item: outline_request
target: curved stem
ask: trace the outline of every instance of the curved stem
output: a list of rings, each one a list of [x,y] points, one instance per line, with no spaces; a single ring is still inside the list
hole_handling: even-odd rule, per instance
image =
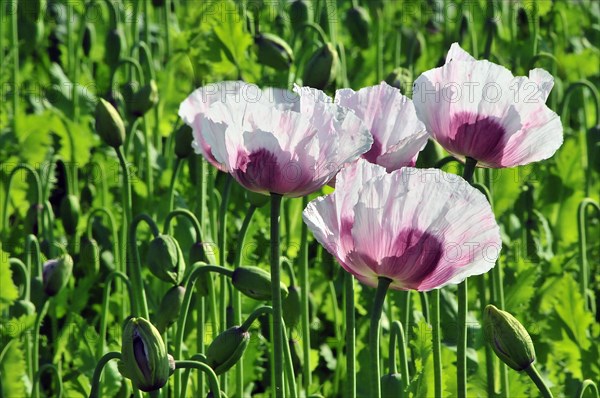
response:
[[[93,238],[92,228],[93,224],[92,220],[97,214],[102,213],[106,216],[109,222],[109,228],[111,232],[112,240],[114,246],[114,250],[115,262],[120,266],[120,271],[125,272],[126,264],[122,261],[121,257],[122,253],[120,253],[119,246],[119,242],[117,229],[117,225],[115,219],[111,210],[105,207],[101,207],[99,208],[95,208],[91,210],[88,217],[88,221],[86,229],[86,234],[89,239]]]
[[[311,367],[310,362],[310,338],[309,299],[310,286],[308,266],[308,231],[307,224],[303,222],[301,228],[301,246],[299,255],[300,257],[300,268],[301,304],[301,320],[302,330],[303,368],[302,373],[305,393],[309,391],[309,388],[312,383]],[[306,207],[308,203],[308,197],[302,197],[302,208]]]
[[[566,118],[568,106],[572,97],[572,94],[577,88],[586,89],[591,93],[594,104],[595,116],[595,125],[598,125],[600,122],[600,95],[597,89],[594,84],[587,80],[583,79],[576,82],[570,84],[565,93],[563,97],[563,101],[561,105],[561,114],[564,118],[564,120],[568,120]]]
[[[432,326],[432,343],[434,366],[434,397],[443,397],[443,391],[442,382],[443,384],[442,371],[441,344],[440,335],[440,289],[436,289],[431,292],[432,299],[431,306],[431,318],[430,318]],[[406,381],[409,379],[405,379],[403,374],[402,380]]]
[[[170,224],[173,218],[180,216],[181,217],[187,218],[192,225],[195,233],[195,238],[196,242],[202,242],[202,234],[200,225],[199,221],[194,214],[190,211],[186,209],[177,209],[172,211],[166,216],[163,228],[163,234],[169,234]]]
[[[272,315],[274,309],[270,306],[262,306],[257,308],[248,316],[248,317],[243,323],[240,327],[243,331],[248,331],[255,320],[261,316],[267,314]]]
[[[121,359],[121,352],[109,352],[103,356],[98,362],[94,370],[92,381],[92,386],[89,398],[98,398],[100,393],[100,381],[102,373],[104,367],[110,360],[115,359]]]
[[[380,321],[386,294],[389,286],[392,281],[388,278],[383,277],[379,277],[379,280],[374,300],[370,323],[369,338],[369,347],[371,359],[371,396],[374,398],[381,398],[379,347]]]
[[[580,267],[580,287],[582,296],[586,299],[586,308],[589,309],[589,304],[587,299],[587,295],[589,279],[589,266],[587,258],[587,236],[586,232],[587,220],[586,216],[588,207],[595,209],[600,216],[600,206],[597,202],[590,198],[584,198],[580,203],[578,207],[578,213],[577,224],[578,222],[579,251],[581,260]]]
[[[117,271],[112,271],[106,278],[104,288],[103,286],[102,308],[100,320],[100,327],[96,351],[96,355],[99,359],[103,354],[105,346],[105,339],[107,326],[106,323],[106,319],[110,309],[108,308],[111,288],[111,283],[114,279],[119,278],[124,282],[128,290],[129,296],[133,299],[134,295],[131,284],[128,277],[124,273]]]
[[[220,388],[218,379],[216,375],[210,366],[204,363],[199,361],[185,360],[176,360],[175,363],[175,368],[178,369],[194,368],[199,370],[203,372],[208,376],[208,380],[211,391],[213,397],[220,397]]]
[[[531,364],[525,371],[536,385],[541,394],[545,398],[554,398],[550,390],[543,380],[541,376],[536,368],[534,364]]]
[[[28,269],[30,273],[30,278],[37,277],[42,277],[42,268],[40,248],[39,242],[36,236],[30,233],[26,238],[25,251],[25,261]],[[32,254],[35,254],[34,262],[32,264]]]
[[[46,300],[43,305],[41,309],[36,316],[34,327],[33,346],[32,375],[37,375],[39,367],[39,349],[40,329],[42,321],[46,314],[49,306],[49,300]],[[33,398],[39,398],[39,390],[35,384],[32,390],[32,394]]]
[[[226,242],[227,220],[227,210],[229,203],[233,178],[228,173],[225,177],[225,181],[219,214],[219,234],[218,238],[219,250],[219,262],[221,266],[226,266]],[[225,331],[227,327],[226,322],[226,296],[227,290],[225,277],[220,277],[220,284],[219,298],[220,304],[220,327],[219,331],[221,332]]]
[[[455,162],[460,163],[458,159],[457,159],[453,156],[447,156],[439,160],[435,163],[434,168],[442,169],[444,166],[450,163]]]
[[[2,225],[2,231],[7,230],[8,226],[8,208],[11,190],[14,177],[19,170],[23,170],[27,172],[34,178],[35,182],[35,204],[41,204],[42,192],[41,184],[39,175],[35,169],[29,165],[25,164],[19,164],[12,170],[8,178],[8,180],[4,202]],[[40,225],[39,214],[38,216],[38,225]]]
[[[131,280],[135,295],[137,312],[142,317],[149,320],[149,315],[142,277],[141,264],[138,250],[136,237],[137,227],[141,221],[145,221],[151,229],[153,236],[156,237],[159,235],[159,230],[152,218],[145,214],[140,214],[133,219],[129,229],[129,241],[131,248],[130,252],[131,260],[131,268],[129,271],[131,275]]]
[[[33,382],[33,391],[36,391],[38,388],[39,380],[43,372],[47,370],[51,371],[55,379],[57,385],[55,395],[57,398],[61,398],[62,396],[63,387],[62,378],[59,371],[57,367],[51,364],[45,364],[41,366],[38,372],[34,377]]]
[[[598,389],[596,385],[592,380],[588,379],[587,379],[583,381],[582,385],[581,385],[577,395],[577,398],[583,398],[585,393],[588,389],[592,390],[592,392],[596,398],[600,397]]]
[[[29,301],[30,293],[30,274],[27,269],[26,265],[18,258],[10,258],[9,261],[10,266],[14,266],[21,274],[23,281],[24,287],[22,296],[19,298]]]
[[[175,161],[174,169],[172,175],[168,193],[169,202],[168,205],[168,209],[169,211],[173,210],[174,196],[174,189],[176,181],[180,172],[182,161],[181,163],[181,158],[177,157]]]
[[[280,253],[279,220],[282,196],[275,193],[271,193],[271,209],[270,232],[271,248],[270,259],[273,314],[273,329],[274,335],[272,348],[274,352],[274,359],[275,381],[276,390],[273,394],[278,397],[285,397],[283,362],[283,341],[282,318],[282,302],[280,286]]]
[[[355,321],[354,286],[354,279],[352,274],[346,272],[344,275],[345,301],[345,320],[346,334],[345,338],[346,350],[346,361],[347,365],[346,378],[347,387],[346,394],[348,398],[356,398],[356,360]]]

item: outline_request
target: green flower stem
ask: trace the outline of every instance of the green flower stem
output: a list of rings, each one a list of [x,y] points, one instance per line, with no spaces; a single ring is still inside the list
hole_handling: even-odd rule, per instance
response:
[[[432,343],[434,366],[434,396],[439,398],[443,397],[443,388],[441,348],[440,330],[441,332],[440,323],[440,289],[436,289],[431,292],[431,315],[430,320],[432,327]],[[402,379],[404,381],[409,380],[403,376]]]
[[[10,266],[18,270],[23,280],[23,293],[19,297],[20,299],[29,300],[30,294],[30,274],[26,266],[20,259],[16,258],[10,258],[9,261]]]
[[[137,228],[141,221],[145,221],[150,228],[152,232],[153,237],[156,237],[160,234],[157,226],[152,218],[146,214],[140,214],[135,217],[131,223],[129,229],[130,258],[132,261],[130,262],[131,268],[129,272],[131,276],[131,281],[135,296],[134,295],[136,306],[134,306],[138,315],[146,319],[149,319],[149,314],[148,309],[142,276],[141,263],[137,246],[137,237],[136,239]]]
[[[580,387],[580,388],[576,397],[579,398],[583,398],[585,394],[588,389],[592,391],[593,396],[597,398],[600,396],[598,389],[596,385],[592,380],[588,379],[585,379]]]
[[[229,174],[225,175],[225,180],[219,214],[219,235],[218,240],[219,248],[219,264],[224,267],[226,266],[226,240],[227,212],[231,191],[232,183],[233,179]],[[226,297],[227,289],[225,277],[221,277],[220,282],[219,300],[220,308],[220,325],[219,332],[225,331],[227,327],[226,320]]]
[[[294,38],[298,35],[303,31],[308,28],[314,30],[318,35],[322,44],[327,43],[328,39],[327,35],[321,27],[317,24],[313,22],[306,22],[299,26],[298,32],[294,32]]]
[[[205,309],[206,301],[204,297],[197,291],[196,298],[196,313],[197,321],[196,319],[197,340],[196,338],[197,346],[197,353],[203,354],[205,350],[205,346],[204,342],[205,336],[205,329],[204,325],[205,321]],[[197,379],[197,394],[204,395],[204,375],[202,372],[198,372]],[[185,397],[185,390],[187,386],[187,383],[184,383],[183,387],[182,396]],[[188,380],[189,375],[186,375],[184,379]]]
[[[301,306],[301,322],[302,330],[303,368],[302,373],[305,393],[308,393],[310,385],[312,384],[310,358],[310,330],[309,307],[309,298],[310,286],[308,266],[308,229],[306,223],[302,223],[301,230],[300,265]],[[306,208],[308,201],[308,197],[302,197],[302,209]]]
[[[103,356],[98,362],[94,370],[92,381],[92,386],[89,398],[100,398],[100,381],[102,373],[104,367],[110,360],[115,359],[121,359],[121,352],[109,352]]]
[[[122,254],[119,249],[120,245],[119,244],[118,234],[115,220],[112,211],[106,207],[101,207],[92,209],[89,214],[88,219],[86,230],[86,234],[89,240],[93,238],[92,227],[93,229],[93,221],[94,217],[99,216],[101,212],[107,217],[108,221],[108,226],[111,233],[112,242],[114,246],[114,251],[115,261],[118,266],[118,270],[122,272],[126,272],[126,265],[122,258]]]
[[[136,118],[127,128],[126,134],[125,141],[123,148],[124,153],[129,153],[129,149],[131,145],[131,142],[139,124],[141,122],[141,118]]]
[[[173,210],[174,196],[174,189],[176,181],[180,172],[182,161],[181,163],[181,158],[177,157],[176,159],[170,184],[168,194],[169,201],[168,208],[169,211]]]
[[[171,9],[171,0],[165,0],[164,8],[165,12],[164,19],[164,27],[163,27],[165,35],[165,59],[169,59],[171,51],[170,48],[170,31]]]
[[[267,305],[263,306],[262,306],[255,309],[241,325],[240,328],[245,331],[248,331],[253,323],[261,316],[267,314],[272,315],[274,309],[270,306],[265,306]]]
[[[176,369],[181,369],[194,368],[200,370],[208,376],[208,380],[211,392],[213,397],[220,397],[220,390],[219,381],[216,375],[210,366],[204,363],[199,361],[185,360],[176,360],[175,365]]]
[[[531,364],[525,371],[536,385],[540,393],[543,398],[554,398],[549,388],[545,383],[537,369],[534,364]]]
[[[17,14],[18,2],[14,2],[11,17],[11,35],[10,35],[12,51],[12,85],[12,108],[13,106],[12,128],[13,134],[17,135],[19,130],[18,120],[19,108],[19,73],[20,65],[19,67],[18,21]],[[8,197],[4,199],[7,200]]]
[[[33,377],[32,391],[37,391],[40,377],[42,373],[46,371],[50,371],[53,375],[56,382],[56,390],[53,396],[57,398],[62,398],[63,389],[62,378],[59,369],[55,366],[51,364],[43,364],[40,368],[36,375]]]
[[[581,293],[585,300],[587,309],[590,309],[590,304],[588,299],[589,267],[587,256],[587,240],[586,233],[587,219],[586,214],[589,207],[595,210],[600,216],[600,206],[597,202],[590,198],[584,198],[580,203],[578,207],[578,231],[579,243],[580,265],[580,285]]]
[[[494,2],[487,3],[486,29],[487,31],[485,46],[483,54],[483,59],[489,59],[491,52],[493,41],[497,32],[496,22],[494,22],[495,14],[495,9],[494,4]]]
[[[25,262],[28,269],[30,273],[30,278],[38,277],[42,278],[42,266],[41,259],[40,246],[37,238],[34,234],[30,234],[26,237],[25,252]],[[34,258],[32,261],[32,256]]]
[[[354,279],[351,273],[344,273],[345,305],[345,320],[346,334],[345,338],[346,352],[346,387],[345,396],[348,398],[356,398],[356,359],[355,346],[356,342],[355,319],[354,288]]]
[[[341,332],[339,327],[340,323],[338,312],[338,306],[337,295],[334,283],[331,279],[328,284],[331,300],[333,313],[334,333],[334,337],[336,341],[338,346],[336,347],[337,351],[341,353],[343,349]],[[339,391],[340,367],[336,366],[334,373],[333,388],[333,394],[338,395]]]
[[[273,338],[272,347],[274,354],[275,388],[274,396],[279,397],[285,397],[283,359],[283,335],[282,302],[280,286],[281,275],[280,274],[280,252],[279,219],[281,207],[282,195],[271,192],[271,215],[270,230],[271,250],[270,257],[272,289],[273,319]]]
[[[383,81],[383,59],[384,43],[383,20],[382,9],[378,8],[376,11],[376,20],[375,24],[376,32],[376,81]]]
[[[191,299],[196,281],[203,273],[210,272],[216,272],[230,277],[233,271],[223,267],[215,265],[207,265],[198,261],[192,266],[192,270],[186,278],[183,283],[185,287],[185,292],[180,311],[180,315],[177,321],[177,332],[174,343],[175,347],[174,358],[180,358],[182,354],[182,350],[185,327]],[[174,396],[179,396],[181,388],[181,380],[178,374],[174,375],[175,381],[175,392]]]
[[[403,391],[410,385],[410,380],[408,364],[408,354],[407,345],[404,332],[402,325],[399,321],[394,321],[391,326],[391,344],[397,344],[399,351],[401,364],[400,371],[402,377],[403,387]],[[396,373],[395,348],[390,348],[390,366],[393,367],[393,372]],[[393,365],[392,362],[392,356],[394,356],[393,361]]]
[[[121,279],[127,288],[129,297],[135,297],[129,278],[124,273],[117,271],[113,271],[106,277],[103,291],[100,321],[100,326],[96,349],[96,357],[101,358],[104,353],[106,332],[107,328],[107,317],[110,312],[109,309],[109,302],[111,286],[111,282],[117,278]]]
[[[197,353],[187,360],[199,361],[198,362],[206,363],[207,361],[205,355],[201,353]],[[181,391],[180,397],[185,398],[187,395],[187,391],[188,383],[183,383]],[[202,383],[199,389],[201,395],[204,396],[204,372],[198,372],[201,376]],[[192,369],[188,367],[183,374],[183,379],[188,380]]]
[[[10,194],[13,182],[16,175],[18,171],[22,170],[29,173],[34,179],[35,183],[34,191],[35,195],[34,204],[39,205],[42,203],[42,191],[40,179],[39,175],[36,170],[32,167],[26,164],[19,164],[12,170],[8,178],[8,182],[6,186],[6,193],[4,199],[2,217],[2,232],[6,231],[8,228],[8,207],[10,200]],[[41,226],[41,221],[39,213],[38,216],[38,225]]]
[[[42,321],[46,314],[48,310],[49,304],[49,300],[46,300],[43,305],[40,311],[37,313],[34,325],[33,346],[32,371],[32,373],[34,376],[38,374],[39,364],[39,351],[40,329]],[[39,398],[39,390],[35,384],[32,390],[32,398]]]
[[[421,308],[423,315],[424,318],[427,323],[430,323],[429,305],[429,301],[426,293],[424,292],[418,292],[421,304]]]
[[[485,344],[485,355],[486,385],[488,396],[492,397],[496,395],[496,386],[495,379],[496,369],[495,356],[489,344]],[[484,309],[487,303],[495,301],[493,291],[490,291],[490,296],[489,302],[486,297],[486,288],[485,273],[476,278],[478,285],[478,294],[480,309],[482,312],[482,318]],[[490,279],[492,276],[490,272]]]
[[[77,36],[77,41],[72,53],[73,57],[72,74],[72,96],[73,116],[73,120],[77,123],[79,119],[79,91],[77,90],[79,77],[80,55],[83,45],[84,34],[86,26],[85,22],[87,18],[89,10],[96,6],[96,0],[90,0],[85,6],[85,8],[80,20],[80,24]],[[68,5],[69,10],[72,5]]]
[[[197,218],[192,212],[186,209],[177,209],[172,211],[166,216],[163,228],[163,234],[167,234],[169,233],[171,221],[176,217],[182,217],[188,219],[190,223],[191,223],[195,233],[195,238],[196,242],[202,242],[202,233],[199,220]]]
[[[369,336],[369,347],[371,359],[371,392],[370,396],[374,398],[381,398],[380,371],[379,339],[380,329],[380,321],[387,291],[389,286],[392,281],[388,278],[383,277],[379,277],[378,287],[377,288],[371,313]]]
[[[43,228],[45,233],[45,238],[47,242],[54,243],[54,232],[53,228],[55,219],[51,204],[47,199],[43,205],[42,214],[42,222],[47,226]],[[53,244],[51,244],[49,248],[49,257],[54,257],[55,253],[55,248]]]

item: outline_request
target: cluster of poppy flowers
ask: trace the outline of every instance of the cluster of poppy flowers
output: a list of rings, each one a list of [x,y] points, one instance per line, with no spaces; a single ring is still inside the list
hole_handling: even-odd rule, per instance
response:
[[[300,197],[316,192],[328,183],[335,186],[335,192],[311,201],[303,212],[304,220],[316,238],[338,261],[343,268],[365,284],[376,287],[379,277],[389,278],[393,289],[426,291],[461,282],[468,276],[485,273],[494,266],[501,244],[499,229],[492,210],[485,196],[460,177],[440,170],[414,168],[417,156],[431,138],[459,160],[473,159],[479,167],[501,168],[522,165],[550,158],[562,144],[562,127],[559,116],[544,104],[553,85],[553,76],[541,69],[531,70],[528,77],[515,77],[505,68],[485,60],[477,61],[456,43],[450,48],[443,66],[425,72],[415,81],[412,100],[385,83],[355,91],[348,89],[336,90],[335,99],[316,89],[295,86],[293,92],[275,88],[262,89],[244,82],[223,82],[198,88],[181,104],[179,114],[194,131],[194,149],[220,170],[231,174],[235,180],[250,191],[294,197]]]

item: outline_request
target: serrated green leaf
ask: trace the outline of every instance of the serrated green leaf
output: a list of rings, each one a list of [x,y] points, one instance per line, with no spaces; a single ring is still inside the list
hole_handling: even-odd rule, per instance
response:
[[[585,350],[591,345],[591,341],[587,338],[587,329],[594,321],[592,314],[586,310],[586,304],[579,290],[579,286],[571,275],[565,275],[562,281],[560,300],[557,300],[555,304],[555,311],[565,323],[579,347]]]
[[[0,249],[0,258],[1,256],[0,265],[0,312],[4,311],[18,298],[19,294],[18,289],[15,285],[12,278],[12,271],[9,264],[8,260],[8,254],[4,252]]]
[[[2,378],[1,387],[1,392],[4,397],[24,397],[29,395],[29,381],[27,374],[25,359],[21,341],[12,338],[0,351],[0,374]]]

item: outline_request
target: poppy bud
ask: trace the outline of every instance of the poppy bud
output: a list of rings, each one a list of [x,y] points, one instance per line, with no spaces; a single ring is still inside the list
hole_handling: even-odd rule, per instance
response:
[[[275,35],[267,33],[263,33],[255,36],[255,43],[257,47],[257,56],[259,63],[269,66],[277,70],[288,70],[293,61],[293,52],[289,45],[281,38]]]
[[[118,28],[113,28],[108,31],[106,36],[105,43],[105,61],[108,66],[112,69],[116,68],[120,60],[122,51],[125,47],[125,41],[124,34],[122,30]]]
[[[381,377],[381,389],[382,397],[398,397],[402,396],[403,386],[400,373],[390,373]]]
[[[93,203],[94,198],[96,194],[96,189],[94,185],[90,184],[86,184],[82,190],[80,196],[80,200],[82,207],[85,211],[91,207]]]
[[[308,1],[304,0],[296,0],[291,3],[289,11],[289,15],[291,24],[294,30],[298,31],[302,25],[312,20],[312,9]]]
[[[73,261],[70,255],[64,254],[58,258],[46,261],[43,265],[42,273],[43,279],[43,291],[49,296],[54,296],[67,284],[68,280],[72,273],[73,267]]]
[[[232,282],[233,286],[245,295],[256,300],[272,300],[271,284],[272,286],[271,276],[268,272],[260,268],[251,266],[245,266],[234,269],[232,276]],[[282,299],[286,297],[288,293],[287,287],[282,282],[280,285]]]
[[[142,116],[151,109],[157,104],[159,99],[158,94],[158,89],[155,80],[151,80],[132,95],[130,106],[130,110],[131,114],[137,117],[141,117]]]
[[[31,278],[30,296],[30,300],[34,305],[36,309],[41,309],[47,297],[44,293],[43,282],[42,278],[36,276],[36,277]]]
[[[301,310],[301,301],[299,287],[295,286],[290,286],[288,289],[288,293],[287,297],[283,300],[282,304],[283,310],[283,316],[286,326],[291,328],[295,327],[298,323],[300,318]]]
[[[9,309],[9,314],[11,318],[18,318],[22,316],[28,316],[33,314],[36,312],[36,308],[34,304],[30,301],[26,300],[18,300],[13,303]]]
[[[36,235],[38,235],[39,227],[38,222],[39,218],[43,210],[43,204],[32,204],[28,209],[25,219],[25,230],[29,233]]]
[[[412,86],[412,77],[410,72],[407,68],[397,67],[385,78],[385,82],[389,85],[398,89],[404,92],[408,91]]]
[[[186,158],[192,154],[193,150],[192,146],[193,136],[191,127],[184,123],[175,133],[175,146],[174,151],[177,157],[181,159]]]
[[[207,364],[214,370],[217,375],[223,374],[237,363],[241,358],[248,345],[250,338],[249,332],[238,326],[234,326],[218,335],[211,343],[208,347],[206,351]]]
[[[354,42],[360,47],[364,49],[369,48],[369,39],[371,19],[367,10],[359,6],[354,6],[347,11],[346,18],[346,23],[351,36]]]
[[[165,385],[171,373],[171,367],[167,349],[157,329],[149,322],[142,318],[130,318],[127,322],[123,331],[122,348],[121,353],[122,357],[119,363],[119,369],[123,376],[130,379],[136,388],[146,392],[153,391],[159,389]]]
[[[256,207],[258,207],[256,208],[262,207],[268,203],[269,203],[270,199],[270,197],[266,195],[251,191],[247,190],[246,191],[246,197],[247,201]]]
[[[125,129],[123,121],[118,112],[110,103],[101,98],[100,98],[97,104],[95,114],[95,127],[96,131],[105,143],[110,146],[116,148],[121,146],[125,139]]]
[[[195,242],[190,248],[189,254],[189,258],[190,264],[195,264],[193,263],[204,261],[205,257],[204,245],[200,242]],[[201,296],[205,297],[209,294],[208,287],[208,278],[211,276],[207,273],[201,273],[198,278],[195,284],[197,291]]]
[[[95,26],[90,23],[85,24],[85,28],[82,40],[82,47],[84,55],[87,57],[89,56],[93,45],[95,41],[96,35]]]
[[[179,245],[175,239],[169,235],[159,235],[150,242],[147,254],[147,259],[150,270],[156,277],[166,282],[172,283],[176,285],[181,282],[185,269],[185,262]]]
[[[337,51],[331,43],[327,43],[315,51],[307,63],[303,75],[303,85],[323,90],[334,81],[337,72],[338,58]]]
[[[492,305],[487,305],[485,309],[483,322],[485,338],[499,358],[510,367],[515,370],[520,371],[524,370],[530,366],[536,359],[534,347],[530,335],[519,321],[509,313],[498,309]]]
[[[80,254],[79,263],[84,270],[89,273],[93,274],[97,274],[100,269],[100,249],[98,244],[95,239],[90,239],[83,243]]]
[[[60,216],[64,229],[69,236],[75,234],[79,218],[80,211],[80,207],[78,198],[74,195],[66,195],[62,200],[60,206]]]
[[[182,304],[185,293],[185,288],[181,286],[174,286],[167,291],[162,300],[156,315],[156,323],[157,328],[161,333],[165,331],[167,327],[168,327],[175,322],[179,316],[179,312]]]

